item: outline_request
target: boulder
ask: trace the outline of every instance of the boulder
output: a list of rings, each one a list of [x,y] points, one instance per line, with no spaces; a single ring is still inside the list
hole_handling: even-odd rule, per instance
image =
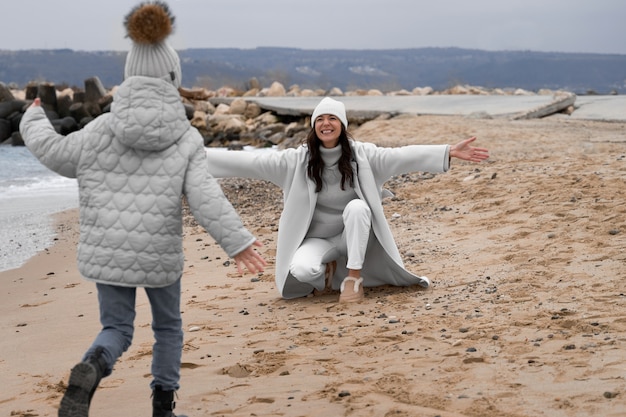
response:
[[[0,102],[11,101],[15,99],[15,98],[10,90],[8,86],[7,86],[2,82],[0,82]]]
[[[13,146],[25,146],[25,144],[21,134],[19,131],[14,131],[11,137],[12,145]]]
[[[230,107],[228,113],[231,114],[244,115],[247,107],[247,103],[245,99],[244,99],[240,97],[236,98],[231,102]]]
[[[277,97],[284,96],[286,95],[286,91],[284,85],[279,82],[276,81],[272,83],[272,84],[266,92],[266,96],[271,97]]]
[[[328,93],[329,96],[342,96],[344,95],[343,91],[339,88],[337,87],[333,87]]]
[[[92,103],[98,103],[107,93],[100,80],[98,77],[90,77],[84,81],[85,91],[85,101]]]
[[[259,116],[262,112],[261,108],[258,104],[254,102],[251,102],[247,104],[247,106],[244,115],[247,119],[254,119]]]
[[[0,119],[8,118],[12,113],[25,111],[26,107],[28,106],[28,102],[21,100],[12,100],[10,101],[0,102]]]
[[[191,124],[199,130],[205,130],[207,129],[207,125],[206,120],[208,115],[207,113],[202,111],[196,110],[191,120],[190,121]]]
[[[0,143],[10,138],[13,132],[12,126],[10,121],[6,119],[2,118],[0,118]]]
[[[55,85],[51,83],[40,83],[38,86],[38,90],[37,94],[41,101],[41,104],[44,109],[53,111],[57,112],[57,97]]]
[[[260,90],[257,88],[253,88],[248,90],[243,94],[243,97],[254,97],[258,95]]]

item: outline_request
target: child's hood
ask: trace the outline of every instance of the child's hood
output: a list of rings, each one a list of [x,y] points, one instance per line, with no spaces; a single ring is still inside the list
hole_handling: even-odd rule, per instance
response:
[[[161,79],[141,76],[135,76],[129,78],[121,84],[115,94],[111,109],[113,120],[112,128],[115,136],[119,141],[132,148],[150,151],[159,151],[165,149],[175,143],[191,126],[187,118],[186,113],[177,89],[169,83]]]

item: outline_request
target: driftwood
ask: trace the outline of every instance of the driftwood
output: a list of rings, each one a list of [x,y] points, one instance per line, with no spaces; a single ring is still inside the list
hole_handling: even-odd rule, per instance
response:
[[[519,120],[539,118],[545,117],[557,113],[561,112],[567,109],[571,106],[573,106],[576,100],[576,95],[568,92],[555,93],[554,100],[547,105],[541,106],[522,113],[512,117],[513,120]]]

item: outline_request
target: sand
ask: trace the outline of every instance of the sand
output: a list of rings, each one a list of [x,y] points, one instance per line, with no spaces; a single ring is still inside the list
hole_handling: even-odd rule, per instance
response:
[[[353,305],[337,304],[337,294],[291,300],[280,299],[274,285],[273,271],[277,225],[281,205],[280,194],[274,186],[253,181],[224,181],[224,188],[248,226],[265,243],[261,251],[271,264],[262,276],[241,275],[211,238],[190,220],[185,225],[186,266],[183,287],[183,316],[186,330],[181,386],[176,413],[192,416],[483,416],[626,416],[626,132],[624,124],[568,120],[565,115],[530,121],[476,120],[457,117],[405,116],[368,122],[352,132],[358,139],[389,147],[414,143],[454,143],[469,136],[478,135],[477,145],[490,148],[491,160],[479,165],[455,160],[449,173],[433,175],[414,173],[389,180],[387,187],[396,194],[384,206],[408,269],[432,278],[432,289],[384,287],[367,289],[365,302]],[[3,382],[0,397],[0,416],[55,416],[70,370],[99,330],[95,285],[81,279],[76,269],[77,215],[75,209],[58,215],[58,242],[17,269],[0,273],[2,288],[0,307],[0,372]],[[150,367],[152,339],[148,303],[140,290],[134,343],[97,390],[90,416],[150,416]]]

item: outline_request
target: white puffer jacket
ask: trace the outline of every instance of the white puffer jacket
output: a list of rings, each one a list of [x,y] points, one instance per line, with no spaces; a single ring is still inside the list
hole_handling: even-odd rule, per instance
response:
[[[244,227],[238,215],[223,193],[217,181],[209,174],[202,136],[189,123],[177,90],[167,82],[157,78],[129,77],[117,90],[110,112],[100,116],[81,130],[65,136],[56,133],[41,107],[30,107],[23,116],[20,127],[26,145],[43,164],[55,172],[79,180],[80,240],[78,251],[79,270],[87,280],[121,286],[161,287],[171,284],[181,277],[183,266],[182,233],[182,197],[184,193],[196,219],[231,257],[246,249],[256,240]]]

